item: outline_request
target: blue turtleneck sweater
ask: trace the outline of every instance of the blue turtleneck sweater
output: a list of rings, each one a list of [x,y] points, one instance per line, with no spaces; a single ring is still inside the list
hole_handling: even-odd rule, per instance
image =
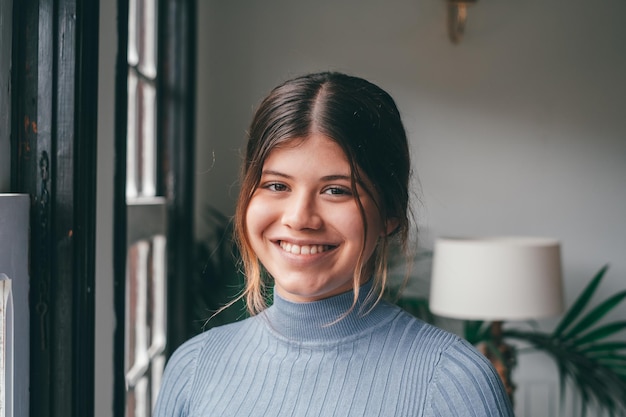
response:
[[[177,350],[168,362],[153,417],[273,416],[322,417],[376,416],[477,416],[513,416],[510,404],[498,377],[488,361],[470,345],[457,336],[420,321],[390,303],[380,302],[373,309],[361,308],[369,288],[368,284],[361,289],[359,304],[346,316],[337,321],[351,307],[353,292],[310,303],[292,303],[276,295],[272,306],[259,315],[242,321],[212,329],[188,341]]]

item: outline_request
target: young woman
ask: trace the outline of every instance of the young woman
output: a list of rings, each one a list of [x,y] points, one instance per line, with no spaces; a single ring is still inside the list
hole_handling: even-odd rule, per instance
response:
[[[155,417],[248,416],[512,416],[510,405],[497,374],[482,355],[460,338],[418,320],[380,298],[386,283],[386,260],[388,245],[393,238],[406,245],[409,226],[408,213],[410,164],[406,135],[395,102],[386,92],[366,80],[338,73],[318,73],[295,78],[275,88],[258,108],[251,125],[242,174],[242,184],[234,223],[247,279],[244,295],[252,316],[243,321],[211,329],[187,342],[174,353],[167,366],[155,411]],[[266,307],[267,290],[273,284],[273,305]]]

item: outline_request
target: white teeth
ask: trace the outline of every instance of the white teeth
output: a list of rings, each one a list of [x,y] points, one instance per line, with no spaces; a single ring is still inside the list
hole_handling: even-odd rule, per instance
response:
[[[329,249],[329,246],[325,245],[301,245],[291,244],[287,242],[281,241],[280,244],[281,248],[287,252],[297,255],[312,255],[323,252]]]

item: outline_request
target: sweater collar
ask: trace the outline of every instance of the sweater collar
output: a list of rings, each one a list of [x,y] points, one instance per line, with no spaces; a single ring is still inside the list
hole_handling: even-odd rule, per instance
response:
[[[291,341],[300,342],[332,342],[346,339],[359,334],[366,330],[376,326],[388,316],[391,305],[381,301],[372,308],[372,302],[366,299],[372,287],[371,281],[360,287],[358,300],[354,308],[346,315],[353,303],[354,297],[354,290],[318,301],[301,303],[289,301],[283,298],[274,291],[274,303],[264,313],[270,327],[278,335]]]

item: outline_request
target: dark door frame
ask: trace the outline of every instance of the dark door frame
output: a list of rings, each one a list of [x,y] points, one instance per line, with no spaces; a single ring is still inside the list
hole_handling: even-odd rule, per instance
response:
[[[30,311],[31,317],[30,414],[42,417],[93,417],[94,379],[94,313],[96,162],[99,1],[73,0],[20,0],[13,3],[12,90],[12,150],[11,185],[13,191],[31,195]]]

